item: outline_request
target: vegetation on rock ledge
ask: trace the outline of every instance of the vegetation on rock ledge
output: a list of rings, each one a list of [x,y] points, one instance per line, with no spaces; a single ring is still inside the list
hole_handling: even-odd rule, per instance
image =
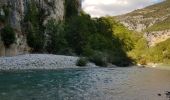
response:
[[[7,48],[16,41],[16,34],[13,29],[14,28],[12,28],[8,25],[4,27],[1,32],[1,38],[6,48],[7,46]]]

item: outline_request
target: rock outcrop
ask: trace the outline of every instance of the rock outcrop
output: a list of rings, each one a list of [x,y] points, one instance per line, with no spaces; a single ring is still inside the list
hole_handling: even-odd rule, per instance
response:
[[[49,19],[55,19],[56,21],[63,20],[65,16],[65,0],[0,0],[0,15],[2,15],[6,12],[2,9],[4,5],[8,5],[9,7],[9,13],[8,24],[10,24],[15,31],[17,40],[16,41],[16,42],[12,44],[9,48],[5,48],[0,36],[0,56],[11,56],[21,54],[28,53],[30,49],[27,44],[26,35],[23,30],[23,23],[24,17],[26,13],[28,10],[28,6],[29,2],[33,2],[40,6],[43,10],[44,9],[46,16],[44,20],[44,24],[46,24]],[[5,26],[4,23],[0,22],[0,30]],[[77,2],[81,3],[81,0],[77,0]]]
[[[167,0],[162,2],[145,8],[136,10],[127,14],[122,15],[118,16],[115,17],[115,18],[131,30],[134,30],[138,32],[144,33],[144,35],[147,39],[150,46],[153,46],[158,43],[168,39],[169,38],[169,33],[170,27],[168,27],[170,18],[170,0]],[[161,27],[161,24],[163,28],[166,24],[167,25],[166,29],[162,28],[158,29],[158,28],[154,26],[158,26]],[[152,27],[155,27],[151,29],[153,30],[148,30]]]
[[[157,23],[161,22],[168,18],[170,15],[169,13],[168,15],[160,17],[160,18],[151,17],[147,17],[147,19],[145,16],[141,15],[134,16],[126,15],[128,16],[124,15],[120,17],[117,17],[118,20],[127,27],[131,30],[134,30],[138,32],[141,32],[146,31],[144,30],[152,26]]]
[[[148,42],[150,46],[154,46],[159,43],[164,41],[170,38],[170,30],[165,30],[161,31],[157,31],[149,32],[147,33],[146,31],[144,35],[148,41]]]

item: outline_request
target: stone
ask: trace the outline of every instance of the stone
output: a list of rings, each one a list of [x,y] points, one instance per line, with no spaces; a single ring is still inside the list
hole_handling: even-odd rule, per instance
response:
[[[156,95],[161,96],[162,96],[160,93]]]

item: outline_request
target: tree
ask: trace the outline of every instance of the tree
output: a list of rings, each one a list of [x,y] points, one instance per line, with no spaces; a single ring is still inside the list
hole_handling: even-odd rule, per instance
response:
[[[45,33],[44,35],[45,31],[44,33],[45,26],[44,28],[43,24],[44,10],[42,8],[38,7],[37,7],[36,3],[32,0],[31,0],[28,5],[28,10],[24,18],[24,21],[27,25],[26,31],[27,33],[27,42],[29,46],[33,49],[33,52],[39,52],[43,51],[44,46],[45,42]]]
[[[54,20],[49,20],[46,26],[46,32],[48,36],[47,48],[46,46],[48,52],[52,53],[56,53],[54,54],[62,52],[63,50],[67,48],[67,42],[65,38],[64,27],[63,23],[61,22],[57,22]]]
[[[90,33],[89,28],[90,27],[92,26],[88,24],[90,20],[89,16],[85,16],[83,15],[81,16],[75,16],[71,18],[68,22],[66,26],[66,37],[70,47],[73,48],[74,51],[79,55],[83,53],[83,49],[88,43],[88,39],[91,34],[90,35],[91,31]]]
[[[66,19],[69,19],[70,17],[77,16],[79,12],[79,4],[78,0],[65,0],[65,15]]]
[[[6,26],[2,29],[2,31],[1,36],[2,40],[4,43],[5,47],[7,47],[7,48],[16,41],[16,34],[13,29],[14,28],[12,28],[8,25]]]

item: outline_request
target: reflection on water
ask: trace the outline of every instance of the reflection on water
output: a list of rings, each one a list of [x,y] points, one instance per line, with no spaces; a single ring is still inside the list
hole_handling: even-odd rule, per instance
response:
[[[170,90],[170,70],[161,70],[145,68],[115,68],[113,69],[109,68],[94,68],[90,69],[70,69],[51,71],[42,71],[22,72],[4,73],[0,73],[0,100],[168,100],[165,95],[165,91]],[[158,96],[159,93],[162,96]]]

